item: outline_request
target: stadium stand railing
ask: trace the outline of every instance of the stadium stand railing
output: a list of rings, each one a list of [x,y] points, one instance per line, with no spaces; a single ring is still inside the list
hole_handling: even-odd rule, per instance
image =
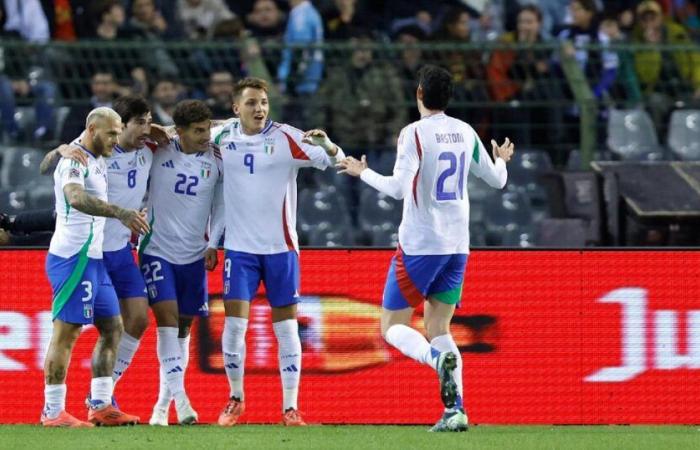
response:
[[[90,76],[97,70],[111,72],[119,85],[143,92],[132,76],[135,68],[143,68],[150,84],[167,77],[184,86],[184,96],[205,97],[210,72],[227,69],[237,78],[248,74],[270,81],[271,117],[303,128],[322,127],[351,155],[367,154],[371,166],[386,174],[393,168],[395,141],[402,127],[418,118],[414,95],[416,69],[427,62],[442,65],[452,72],[456,91],[447,113],[469,122],[486,143],[493,137],[500,141],[508,135],[527,156],[515,167],[507,190],[514,195],[477,194],[479,180],[470,181],[473,214],[484,219],[472,227],[473,242],[481,244],[527,246],[536,245],[534,224],[548,217],[547,197],[540,182],[544,170],[565,169],[588,170],[592,159],[692,160],[700,158],[694,138],[698,136],[698,110],[700,87],[700,54],[697,46],[622,44],[569,48],[558,42],[534,45],[491,43],[468,44],[424,43],[413,45],[371,42],[348,42],[286,48],[276,43],[260,43],[251,38],[236,43],[165,43],[157,41],[77,42],[40,45],[12,42],[0,43],[1,76],[10,79],[19,77],[53,86],[53,126],[50,135],[41,141],[32,140],[31,131],[36,125],[35,98],[19,99],[14,117],[23,132],[14,141],[3,132],[2,160],[3,172],[1,188],[11,211],[46,203],[26,197],[30,174],[38,162],[27,146],[45,150],[57,144],[66,120],[84,120],[71,116],[71,110],[90,99]],[[317,245],[370,245],[395,241],[395,230],[387,229],[396,218],[392,199],[363,195],[363,187],[351,180],[302,173],[299,188],[323,189],[346,198],[339,230],[312,223],[308,231],[300,230],[302,242]],[[293,69],[284,87],[277,80],[277,71],[286,49],[291,53]],[[304,79],[307,62],[323,58],[323,79]],[[305,205],[304,198],[315,203],[314,196],[300,196],[300,218],[314,217],[313,205]],[[644,142],[650,149],[631,148],[629,142]],[[316,87],[313,94],[298,87],[310,83]],[[370,223],[375,215],[381,223]],[[384,210],[386,214],[365,213]]]

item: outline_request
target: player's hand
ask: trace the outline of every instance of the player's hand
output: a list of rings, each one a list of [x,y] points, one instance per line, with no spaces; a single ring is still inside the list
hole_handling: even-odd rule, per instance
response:
[[[311,129],[313,130],[306,131],[301,141],[308,144],[322,147],[326,152],[329,156],[333,156],[337,153],[337,149],[335,144],[330,140],[326,132],[320,129]]]
[[[152,139],[160,146],[167,145],[170,141],[170,137],[168,133],[166,128],[160,125],[156,124],[151,124],[149,136]]]
[[[64,158],[72,160],[78,162],[78,163],[87,167],[88,163],[88,159],[86,153],[79,148],[80,147],[64,144],[58,148],[58,153]]]
[[[365,155],[362,155],[361,160],[358,160],[353,157],[347,157],[336,164],[336,169],[338,169],[338,173],[340,174],[344,173],[352,176],[359,177],[362,171],[368,168],[368,166]]]
[[[217,249],[212,248],[208,248],[205,253],[205,268],[209,271],[213,271],[216,267],[218,263],[218,254]]]
[[[514,144],[507,137],[503,144],[499,146],[493,138],[491,141],[494,160],[498,158],[503,159],[505,163],[509,162],[514,152]]]
[[[141,210],[141,211],[129,209],[122,209],[117,217],[123,225],[130,229],[134,234],[146,234],[151,230],[148,222],[146,209]]]

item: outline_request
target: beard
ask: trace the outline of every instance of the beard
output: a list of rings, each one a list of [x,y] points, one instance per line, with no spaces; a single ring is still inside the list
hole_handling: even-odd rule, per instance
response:
[[[104,140],[100,137],[100,136],[96,135],[93,140],[94,149],[98,155],[107,156],[111,155],[111,149],[107,147]]]

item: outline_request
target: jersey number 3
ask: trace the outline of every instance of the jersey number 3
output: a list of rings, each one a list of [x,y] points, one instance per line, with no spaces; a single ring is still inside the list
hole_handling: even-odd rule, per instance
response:
[[[463,198],[463,193],[465,161],[465,154],[463,151],[459,157],[459,165],[456,156],[453,152],[441,152],[438,158],[441,161],[447,161],[449,165],[439,176],[437,180],[436,199],[439,201],[449,201]],[[458,176],[456,186],[453,176]]]

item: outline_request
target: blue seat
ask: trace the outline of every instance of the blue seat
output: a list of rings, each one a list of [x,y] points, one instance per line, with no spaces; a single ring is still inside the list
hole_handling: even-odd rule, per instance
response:
[[[671,115],[668,134],[668,146],[675,157],[681,160],[692,161],[696,161],[700,160],[700,110],[676,110]]]
[[[621,110],[611,109],[607,125],[607,147],[618,159],[642,161],[644,160],[655,161],[664,159],[664,152],[659,143],[657,134],[652,120],[646,111],[639,109],[631,109]]]

